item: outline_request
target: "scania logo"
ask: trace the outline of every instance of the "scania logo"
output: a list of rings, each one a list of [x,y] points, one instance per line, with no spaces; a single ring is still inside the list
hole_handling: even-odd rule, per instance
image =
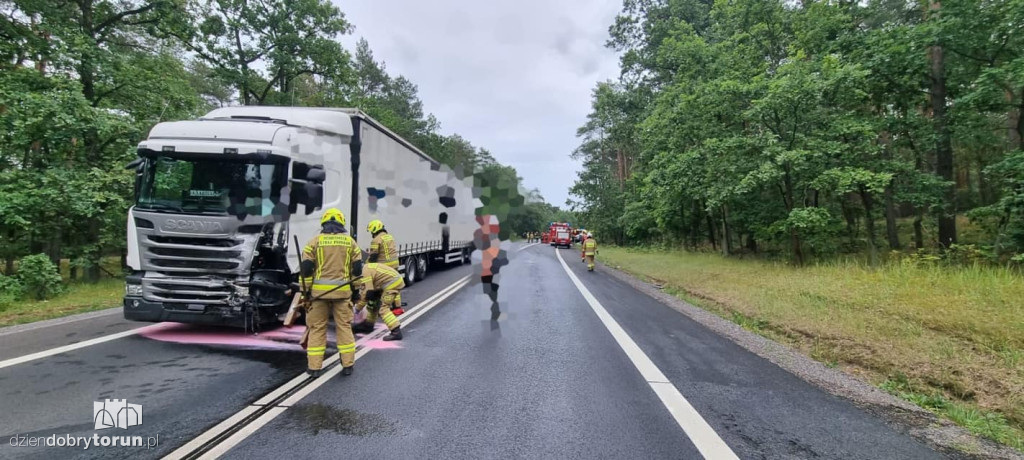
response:
[[[223,232],[223,227],[220,222],[212,221],[182,220],[176,219],[166,220],[163,226],[163,229],[169,231],[187,231],[209,233]]]

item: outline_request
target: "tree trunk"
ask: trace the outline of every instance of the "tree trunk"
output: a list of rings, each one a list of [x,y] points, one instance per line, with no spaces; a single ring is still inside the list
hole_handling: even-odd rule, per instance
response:
[[[706,207],[702,207],[705,211],[706,222],[708,229],[708,238],[714,250],[717,250],[716,237],[715,238],[716,231],[716,227],[713,219],[710,212],[706,212]]]
[[[929,50],[931,85],[930,95],[932,110],[933,124],[936,137],[936,173],[942,179],[951,183],[943,188],[942,205],[938,209],[938,233],[940,246],[944,249],[957,242],[956,221],[956,187],[954,182],[954,163],[950,132],[947,117],[947,89],[943,46],[935,43]],[[941,7],[941,1],[933,0],[930,9],[933,18],[937,18]]]
[[[90,252],[85,253],[86,259],[89,263],[85,271],[86,281],[90,283],[97,283],[100,279],[100,266],[103,252],[99,245],[99,241],[100,227],[98,219],[91,219],[88,223],[87,245],[91,246]]]
[[[1024,117],[1021,116],[1024,114],[1024,87],[1021,90],[1021,101],[1018,107],[1009,111],[1007,115],[1007,122],[1009,146],[1010,150],[1024,149]],[[1008,90],[1006,92],[1007,101],[1011,104],[1013,104],[1015,97],[1012,91]]]
[[[755,254],[758,252],[758,248],[757,243],[755,237],[753,233],[747,233],[746,248],[750,251]]]
[[[899,238],[897,223],[897,211],[894,196],[894,181],[890,181],[885,190],[885,197],[886,230],[889,248],[892,250],[897,250],[901,249]]]
[[[980,154],[977,159],[977,164],[978,172],[977,181],[979,193],[980,206],[987,206],[991,204],[989,188],[984,172],[987,166],[983,158]]]
[[[795,230],[791,230],[791,244],[795,262],[798,266],[802,266],[804,263],[804,256],[802,251],[801,242],[799,236]]]
[[[913,222],[915,244],[915,248],[919,250],[924,249],[923,228],[924,209],[922,207],[918,207],[916,210],[915,218]]]
[[[11,277],[14,273],[15,269],[14,265],[15,259],[13,255],[11,255],[6,258],[5,263],[5,269],[4,274]]]
[[[723,204],[722,209],[722,255],[728,257],[731,253],[731,239],[732,241],[731,229],[728,222],[728,206]]]
[[[857,233],[856,226],[856,219],[847,203],[847,196],[844,195],[840,200],[841,212],[844,218],[846,225],[846,229],[851,247],[857,247],[856,240]]]
[[[700,234],[701,218],[701,208],[698,200],[691,200],[691,205],[690,232],[690,247],[692,250],[696,250]]]
[[[859,192],[865,211],[865,227],[867,234],[870,262],[871,266],[877,266],[878,262],[878,254],[876,242],[876,232],[873,209],[874,204],[872,194],[863,186],[861,186]]]

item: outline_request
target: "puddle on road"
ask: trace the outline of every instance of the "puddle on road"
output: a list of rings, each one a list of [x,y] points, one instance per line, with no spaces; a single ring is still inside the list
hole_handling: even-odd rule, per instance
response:
[[[348,409],[340,409],[319,403],[294,406],[287,414],[287,423],[289,427],[305,431],[312,435],[317,435],[322,431],[331,431],[339,434],[362,437],[376,435],[393,435],[398,433],[396,425],[380,415],[360,412]]]

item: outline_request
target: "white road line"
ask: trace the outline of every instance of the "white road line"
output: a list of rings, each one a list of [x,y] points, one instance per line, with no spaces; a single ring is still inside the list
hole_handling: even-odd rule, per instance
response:
[[[51,319],[0,328],[0,336],[15,334],[55,326],[63,325],[85,320],[93,319],[117,314],[123,312],[123,307],[120,306],[112,308]]]
[[[710,459],[739,459],[736,455],[660,370],[614,319],[571,270],[562,257],[559,251],[555,252],[565,271],[607,329],[660,399],[692,442],[704,457]]]
[[[537,245],[541,243],[532,243],[517,249],[517,252],[522,251],[529,248]]]
[[[335,366],[313,381],[230,436],[202,455],[199,459],[216,459],[237,445],[285,411],[289,407],[295,404],[341,372],[341,366]],[[164,457],[165,460],[182,458],[226,431],[249,414],[291,390],[307,378],[304,373],[296,377],[233,416],[217,425]],[[471,275],[467,275],[409,310],[401,319],[402,326],[408,325],[428,311],[438,305],[470,282]],[[355,358],[357,360],[373,349],[364,347],[356,353]],[[335,353],[323,363],[325,367],[341,358]],[[366,342],[370,336],[366,336],[358,342]]]
[[[156,324],[142,327],[79,342],[15,358],[8,359],[0,362],[0,369],[67,352],[118,339],[138,334],[144,330],[163,327],[167,324]]]

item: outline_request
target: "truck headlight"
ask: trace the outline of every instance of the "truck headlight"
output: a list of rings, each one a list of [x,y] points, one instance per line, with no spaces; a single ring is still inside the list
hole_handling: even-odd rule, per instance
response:
[[[143,289],[141,284],[126,284],[125,293],[126,291],[126,296],[143,296]]]

